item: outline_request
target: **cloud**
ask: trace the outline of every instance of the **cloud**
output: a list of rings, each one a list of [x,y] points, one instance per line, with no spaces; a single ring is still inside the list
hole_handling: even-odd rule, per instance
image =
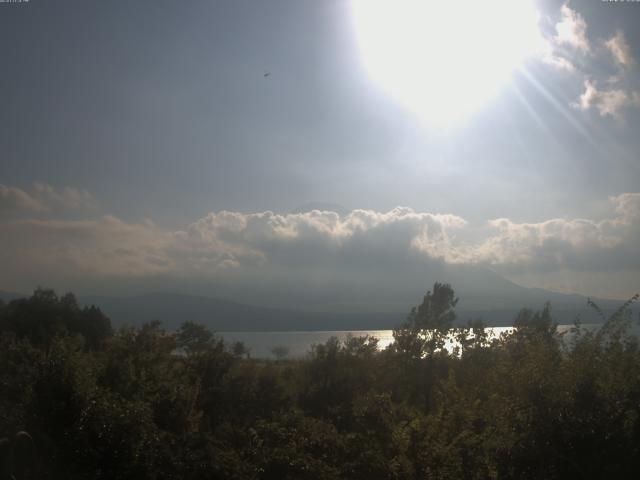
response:
[[[496,266],[512,271],[535,270],[544,271],[566,269],[577,271],[611,269],[640,268],[640,193],[625,193],[610,199],[614,215],[610,218],[598,221],[586,219],[553,219],[537,223],[517,223],[505,218],[490,220],[489,225],[497,232],[490,236],[482,243],[473,248],[467,260],[477,263]]]
[[[564,71],[571,73],[575,72],[576,68],[574,64],[568,59],[561,55],[557,53],[552,45],[549,42],[545,51],[542,56],[542,61],[554,67],[559,70]]]
[[[38,182],[34,184],[33,190],[36,195],[47,205],[51,208],[80,209],[94,208],[95,203],[90,193],[85,190],[67,186],[61,189],[57,189],[50,185]]]
[[[32,283],[42,281],[37,275],[44,271],[61,277],[92,278],[122,277],[137,278],[161,275],[185,278],[223,278],[230,275],[267,275],[276,271],[283,275],[317,275],[318,271],[351,272],[370,272],[370,277],[402,275],[409,269],[432,263],[487,266],[502,272],[571,270],[580,271],[640,267],[640,193],[625,193],[611,199],[611,216],[601,220],[556,218],[537,223],[520,223],[507,218],[492,219],[481,225],[472,225],[457,215],[417,212],[407,207],[399,207],[387,212],[356,210],[342,216],[330,211],[318,211],[283,215],[268,211],[248,214],[225,211],[211,213],[178,231],[164,229],[150,222],[128,223],[112,216],[89,220],[19,220],[0,222],[0,259],[5,268],[0,280],[6,282],[10,276],[32,272]]]
[[[566,73],[575,73],[578,69],[574,61],[577,55],[581,55],[590,54],[592,50],[587,35],[587,25],[585,20],[579,13],[572,9],[566,3],[561,6],[560,13],[560,21],[555,23],[553,26],[552,32],[542,35],[543,41],[541,50],[539,52],[539,59],[543,62],[556,68],[557,69]]]
[[[604,117],[608,116],[619,119],[622,118],[623,109],[627,107],[640,105],[638,93],[634,92],[630,94],[619,88],[612,88],[605,90],[598,89],[594,81],[589,80],[585,80],[584,85],[584,91],[580,96],[578,102],[574,103],[573,106],[584,111],[594,108]]]
[[[240,264],[257,261],[289,265],[316,265],[328,261],[336,261],[354,266],[370,264],[372,260],[389,264],[389,258],[397,259],[406,258],[407,254],[420,249],[425,245],[441,245],[447,242],[451,231],[464,226],[466,222],[458,216],[420,213],[404,207],[399,207],[387,212],[377,212],[369,210],[355,210],[342,217],[335,212],[314,210],[310,212],[280,215],[269,211],[250,214],[231,212],[211,213],[190,226],[185,233],[190,245],[206,245],[215,246],[217,251],[223,250]],[[439,254],[444,255],[442,248]],[[434,249],[434,256],[438,255]]]
[[[35,183],[30,192],[14,186],[8,186],[0,184],[0,212],[12,215],[19,214],[22,212],[42,213],[63,210],[78,210],[91,209],[95,207],[95,201],[88,191],[66,186],[60,190],[50,185],[42,183]]]
[[[617,30],[605,40],[590,41],[587,34],[588,26],[586,21],[580,13],[570,7],[568,1],[560,7],[560,20],[553,25],[553,31],[545,35],[545,47],[540,53],[539,60],[554,67],[560,73],[570,74],[578,80],[582,77],[583,90],[575,93],[577,98],[570,102],[570,106],[584,112],[595,109],[601,117],[622,120],[626,109],[640,106],[640,87],[632,67],[636,64],[630,47],[622,30]]]
[[[622,66],[628,68],[634,64],[634,60],[632,56],[630,47],[626,40],[622,31],[618,30],[614,36],[613,36],[605,42],[605,46],[611,53],[616,61]]]
[[[555,27],[556,33],[554,40],[557,45],[567,45],[581,52],[588,53],[591,49],[589,41],[587,37],[587,24],[582,15],[571,9],[566,2],[561,8],[561,21],[557,23]]]
[[[46,209],[44,205],[35,198],[20,188],[0,184],[0,211],[10,212],[17,211],[41,211]]]
[[[446,258],[450,232],[465,226],[465,221],[459,217],[416,212],[407,208],[398,208],[385,213],[366,210],[355,210],[343,217],[334,212],[322,211],[282,215],[271,212],[246,214],[226,211],[211,213],[179,231],[163,230],[150,222],[127,223],[112,216],[91,220],[18,220],[0,223],[0,257],[3,263],[14,265],[13,271],[57,271],[60,276],[140,277],[158,275],[223,275],[236,268],[246,272],[274,268],[293,270],[332,265],[338,268],[366,269],[381,266],[398,269],[416,260],[426,259],[424,252],[428,250],[432,258]]]
[[[106,216],[93,220],[19,220],[0,223],[0,258],[3,258],[3,264],[34,271],[56,271],[60,276],[70,275],[101,276],[145,276],[168,271],[176,267],[167,253],[172,241],[171,234],[156,227],[150,222],[138,223],[126,223],[112,216]]]

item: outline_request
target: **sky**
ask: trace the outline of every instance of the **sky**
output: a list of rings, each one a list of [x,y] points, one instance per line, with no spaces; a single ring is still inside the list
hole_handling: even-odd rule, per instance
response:
[[[319,290],[338,285],[374,292],[388,282],[407,283],[407,268],[484,268],[523,286],[622,299],[640,291],[640,2],[535,1],[525,21],[535,29],[536,43],[513,63],[521,32],[519,2],[456,2],[457,8],[415,6],[421,2],[370,0],[387,13],[362,26],[374,14],[359,1],[65,0],[0,2],[0,42],[4,71],[0,82],[0,290],[29,291],[39,285],[94,294],[159,289],[241,298],[246,285],[286,289],[297,283]]]

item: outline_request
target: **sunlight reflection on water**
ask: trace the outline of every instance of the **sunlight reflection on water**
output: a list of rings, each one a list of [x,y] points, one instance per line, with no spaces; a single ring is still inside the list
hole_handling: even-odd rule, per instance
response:
[[[241,341],[248,347],[252,358],[273,358],[274,356],[271,350],[275,347],[287,347],[287,358],[299,358],[306,355],[314,344],[323,344],[332,337],[336,337],[342,342],[347,339],[348,335],[359,336],[371,335],[379,340],[378,347],[384,349],[393,342],[393,330],[360,330],[358,331],[301,331],[295,332],[291,331],[279,332],[218,332],[228,342]],[[512,331],[514,327],[486,327],[489,338],[498,338],[501,334]],[[557,330],[561,333],[569,331],[574,325],[559,325]],[[586,324],[582,327],[589,330],[599,328],[599,324]],[[450,351],[455,347],[456,343],[453,339],[445,347]]]

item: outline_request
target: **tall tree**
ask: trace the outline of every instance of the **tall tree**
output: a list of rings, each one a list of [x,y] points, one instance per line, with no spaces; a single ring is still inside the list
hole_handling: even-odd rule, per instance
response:
[[[413,307],[402,327],[394,331],[395,349],[416,358],[420,358],[440,350],[444,347],[447,333],[451,328],[456,318],[455,309],[458,300],[451,285],[436,282],[433,287],[433,291],[428,291],[420,305]]]

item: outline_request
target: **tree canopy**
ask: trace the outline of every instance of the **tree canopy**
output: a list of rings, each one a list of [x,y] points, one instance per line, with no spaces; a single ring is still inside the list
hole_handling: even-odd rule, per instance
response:
[[[97,307],[80,308],[72,294],[59,297],[50,290],[39,289],[29,298],[0,305],[0,471],[5,478],[206,479],[406,479],[441,478],[500,479],[635,478],[640,470],[640,350],[625,306],[595,332],[576,323],[569,339],[559,333],[549,304],[539,311],[523,310],[514,318],[514,331],[489,339],[479,323],[452,329],[457,299],[451,285],[436,284],[394,333],[395,343],[381,351],[374,337],[350,337],[342,343],[335,338],[316,346],[303,358],[280,360],[247,358],[243,345],[229,344],[202,325],[186,322],[175,332],[165,330],[159,322],[113,330]],[[464,342],[458,351],[441,347],[452,335]]]

